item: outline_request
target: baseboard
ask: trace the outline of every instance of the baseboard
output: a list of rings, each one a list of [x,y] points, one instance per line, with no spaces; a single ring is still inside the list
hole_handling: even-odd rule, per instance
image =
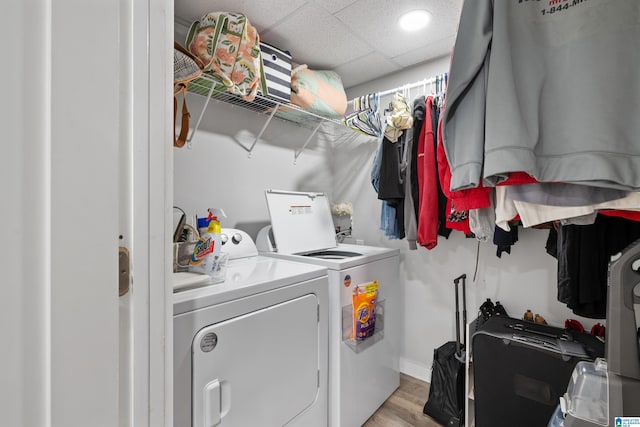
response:
[[[401,357],[399,361],[399,368],[400,372],[426,382],[430,383],[431,377],[431,367],[414,361],[412,360]]]

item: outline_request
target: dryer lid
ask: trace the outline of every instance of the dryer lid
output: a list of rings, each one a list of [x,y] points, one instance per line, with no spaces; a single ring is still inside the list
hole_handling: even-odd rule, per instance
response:
[[[271,220],[274,238],[278,252],[286,254],[301,254],[329,249],[337,247],[335,232],[329,201],[325,193],[301,192],[274,190],[266,190],[266,198]]]

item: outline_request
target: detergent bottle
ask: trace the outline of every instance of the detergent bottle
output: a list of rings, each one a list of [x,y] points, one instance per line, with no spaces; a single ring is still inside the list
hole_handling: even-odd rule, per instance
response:
[[[221,225],[218,218],[225,215],[221,209],[208,209],[207,226],[206,232],[202,233],[199,239],[194,246],[194,250],[189,262],[189,272],[206,274],[215,279],[219,279],[221,270],[225,266],[221,264],[226,261],[226,257],[221,257]]]

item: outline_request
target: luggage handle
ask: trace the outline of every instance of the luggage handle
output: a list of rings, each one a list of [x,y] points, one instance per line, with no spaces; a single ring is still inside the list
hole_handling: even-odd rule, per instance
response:
[[[460,329],[459,295],[458,285],[461,279],[462,281],[462,299],[463,321],[465,328],[467,323],[466,302],[466,274],[461,275],[453,280],[455,289],[455,301],[456,309],[455,313],[456,331],[456,356],[461,362],[462,354],[462,349],[466,347],[466,337],[465,342],[461,346]]]
[[[517,334],[512,334],[512,338],[516,341],[529,344],[543,348],[546,348],[557,351],[560,351],[560,347],[553,343],[547,341],[526,336]]]
[[[507,324],[506,326],[512,329],[519,331],[526,332],[537,335],[560,340],[565,341],[573,341],[572,336],[568,333],[563,333],[560,335],[549,333],[528,328],[522,324],[518,323],[513,324]]]

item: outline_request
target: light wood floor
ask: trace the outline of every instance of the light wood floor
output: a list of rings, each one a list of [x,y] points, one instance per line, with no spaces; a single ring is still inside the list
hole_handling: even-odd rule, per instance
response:
[[[362,427],[441,427],[443,426],[422,413],[424,405],[427,400],[429,391],[429,384],[415,378],[401,373],[400,376],[400,386],[385,402],[365,423]]]

